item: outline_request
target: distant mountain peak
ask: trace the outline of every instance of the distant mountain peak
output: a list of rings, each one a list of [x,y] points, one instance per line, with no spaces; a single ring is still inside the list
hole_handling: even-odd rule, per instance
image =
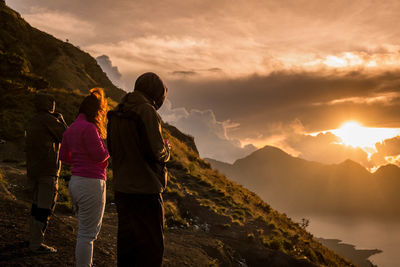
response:
[[[335,166],[343,172],[347,172],[348,174],[353,173],[359,175],[371,175],[371,174],[365,167],[358,163],[350,159],[346,159],[346,160],[338,164],[334,164],[333,166]]]
[[[390,176],[388,175],[399,176],[400,178],[400,167],[396,165],[392,164],[389,164],[381,166],[379,168],[374,174],[377,175]]]
[[[293,157],[281,149],[273,146],[272,146],[267,145],[262,148],[255,151],[243,159],[248,158],[249,158],[261,156],[278,156],[283,157],[281,156],[288,157]]]
[[[338,164],[338,165],[345,166],[360,167],[364,169],[365,169],[362,165],[350,159],[346,159],[346,160]]]
[[[269,151],[280,152],[286,154],[288,154],[281,149],[280,148],[268,145],[265,146],[260,149],[262,151]]]

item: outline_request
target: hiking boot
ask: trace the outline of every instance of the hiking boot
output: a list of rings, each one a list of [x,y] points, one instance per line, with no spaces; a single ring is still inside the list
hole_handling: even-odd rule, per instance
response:
[[[46,245],[45,244],[41,244],[39,248],[31,251],[34,253],[39,254],[45,254],[56,253],[57,251],[58,250],[54,248]]]

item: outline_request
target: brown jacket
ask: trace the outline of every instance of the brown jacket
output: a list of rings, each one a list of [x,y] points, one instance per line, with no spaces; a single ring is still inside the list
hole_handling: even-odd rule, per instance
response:
[[[135,87],[135,91],[126,95],[116,109],[108,113],[108,134],[107,139],[109,152],[112,158],[112,164],[114,184],[114,190],[125,193],[150,194],[162,193],[165,188],[167,181],[167,175],[165,165],[170,156],[168,148],[164,143],[161,128],[161,120],[156,110],[161,104],[155,105],[155,101],[151,101],[149,94],[156,95],[162,94],[153,94],[151,90],[147,91],[147,96]],[[159,87],[158,91],[167,89]],[[163,101],[157,101],[162,104]]]
[[[61,165],[58,155],[63,133],[67,127],[61,114],[55,113],[53,105],[54,100],[51,95],[38,94],[35,99],[35,104],[38,112],[29,122],[26,129],[26,153],[27,173],[28,177],[51,176],[58,176]]]

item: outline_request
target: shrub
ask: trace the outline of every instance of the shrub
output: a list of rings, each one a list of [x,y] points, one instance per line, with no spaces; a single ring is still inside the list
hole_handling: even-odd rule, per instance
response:
[[[278,240],[274,239],[275,240],[270,241],[268,245],[269,248],[276,250],[282,250],[282,245]]]
[[[267,223],[269,224],[267,225],[269,229],[273,230],[277,229],[277,227],[275,223],[273,222],[269,222],[271,223]]]
[[[196,161],[197,160],[197,156],[193,155],[194,154],[189,154],[188,156],[188,160],[192,162]]]
[[[310,220],[306,218],[302,218],[301,220],[300,227],[305,230],[306,230],[306,229],[309,225],[310,224]]]
[[[187,169],[188,169],[188,173],[190,174],[194,174],[193,173],[195,170],[195,165],[193,163],[189,163]]]
[[[243,210],[239,209],[235,209],[232,215],[232,217],[241,221],[242,222],[246,221],[245,220],[245,212]]]
[[[71,200],[69,195],[68,186],[68,182],[62,179],[59,179],[58,184],[58,192],[57,203],[56,207],[59,209],[65,210],[68,211],[72,211],[72,205]]]
[[[260,215],[261,216],[259,216],[254,220],[258,221],[256,222],[267,223],[267,221],[264,217]]]
[[[280,238],[275,236],[270,238],[268,237],[263,236],[262,239],[262,241],[263,245],[270,249],[284,251],[283,244],[283,240]]]
[[[242,221],[235,219],[232,220],[232,225],[241,226],[243,226],[244,225]]]
[[[285,239],[283,241],[283,246],[286,251],[289,251],[293,249],[293,245],[292,244],[289,240]]]
[[[189,224],[186,220],[182,218],[181,214],[175,202],[169,201],[168,200],[164,202],[165,218],[167,227],[187,227],[190,225]]]
[[[249,233],[247,236],[247,239],[252,242],[253,241],[255,240],[255,235],[253,233]]]
[[[310,247],[306,247],[304,250],[304,254],[308,259],[309,257],[310,261],[314,262],[317,261],[317,257],[315,253]]]
[[[223,229],[228,229],[232,226],[231,225],[227,223],[225,224],[220,224],[219,226]]]
[[[109,168],[107,168],[106,173],[107,173],[106,190],[106,203],[113,203],[114,201],[114,196],[113,179],[113,173],[111,169]]]
[[[4,182],[4,172],[0,167],[0,183]]]

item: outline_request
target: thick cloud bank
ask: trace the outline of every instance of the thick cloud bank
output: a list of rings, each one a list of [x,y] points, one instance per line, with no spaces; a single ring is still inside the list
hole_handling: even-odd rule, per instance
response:
[[[400,136],[398,136],[393,138],[385,140],[382,142],[376,144],[375,146],[377,151],[376,153],[372,155],[371,159],[377,164],[384,164],[388,163],[395,164],[399,166],[400,166]]]
[[[113,84],[125,90],[125,91],[128,89],[126,89],[122,80],[122,75],[119,71],[117,66],[113,66],[109,56],[105,55],[101,55],[103,56],[96,57],[96,60],[102,69],[107,75]]]
[[[227,128],[237,127],[239,125],[227,121],[221,122],[216,120],[215,116],[212,110],[199,110],[193,109],[188,111],[184,108],[172,108],[171,102],[167,100],[160,111],[163,120],[177,127],[182,131],[195,137],[195,142],[201,156],[205,158],[211,158],[231,163],[237,159],[244,157],[256,150],[256,146],[250,145],[242,146],[240,141],[236,139],[232,139],[227,136]]]
[[[400,127],[400,121],[400,79],[400,71],[371,73],[364,71],[339,73],[334,71],[300,72],[288,72],[284,71],[262,76],[256,75],[241,79],[204,80],[199,82],[184,80],[171,82],[170,87],[175,89],[170,91],[169,97],[174,104],[192,109],[210,109],[214,111],[219,121],[230,119],[240,124],[240,130],[232,133],[237,139],[254,138],[259,135],[267,135],[276,128],[276,124],[288,124],[297,119],[301,121],[307,132],[314,132],[338,128],[343,123],[348,120],[356,120],[368,127]]]

